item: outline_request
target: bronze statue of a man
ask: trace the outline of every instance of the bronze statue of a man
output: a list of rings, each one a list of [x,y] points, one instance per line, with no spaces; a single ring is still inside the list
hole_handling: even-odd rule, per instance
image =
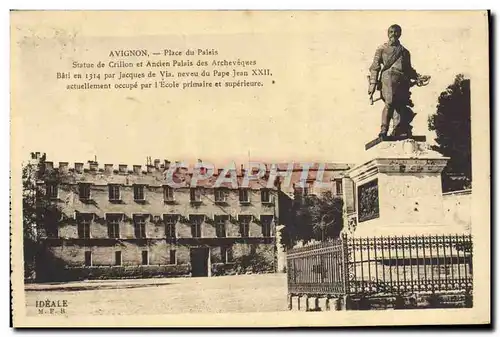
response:
[[[410,53],[406,48],[402,46],[399,40],[401,36],[402,30],[399,25],[395,24],[389,27],[388,32],[388,42],[383,44],[376,50],[373,62],[370,67],[369,86],[368,92],[373,104],[373,95],[376,90],[380,90],[381,98],[385,104],[382,114],[381,130],[378,137],[387,136],[390,122],[392,118],[393,124],[392,136],[407,137],[411,136],[411,123],[415,115],[412,110],[413,104],[410,99],[410,87],[416,84],[420,86],[430,79],[428,76],[421,77],[413,68],[411,64]]]

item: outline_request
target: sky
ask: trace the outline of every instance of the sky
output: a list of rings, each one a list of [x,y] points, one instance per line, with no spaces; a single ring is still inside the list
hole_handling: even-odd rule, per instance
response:
[[[231,161],[314,162],[358,162],[366,144],[378,135],[383,102],[369,105],[367,76],[376,48],[387,40],[387,28],[395,22],[403,27],[401,42],[410,51],[414,68],[420,73],[432,77],[428,86],[413,89],[412,99],[415,105],[414,135],[426,135],[431,144],[436,136],[427,129],[427,117],[435,112],[438,96],[461,72],[470,78],[474,92],[474,80],[485,80],[474,69],[488,50],[478,53],[478,39],[486,39],[486,23],[479,14],[408,12],[290,12],[190,13],[139,13],[118,15],[112,12],[81,15],[60,13],[54,17],[49,13],[16,21],[12,70],[12,100],[13,146],[28,156],[31,151],[46,152],[48,160],[73,163],[96,159],[101,164],[146,164],[146,157],[193,163],[199,158],[221,166]],[[270,69],[273,78],[263,78],[264,86],[257,88],[215,88],[90,91],[65,90],[65,85],[76,81],[56,79],[56,72],[70,71],[73,62],[110,62],[109,51],[118,49],[183,50],[188,48],[217,49],[218,56],[191,57],[191,60],[255,60],[259,68]],[[163,57],[154,60],[188,60],[184,58]]]

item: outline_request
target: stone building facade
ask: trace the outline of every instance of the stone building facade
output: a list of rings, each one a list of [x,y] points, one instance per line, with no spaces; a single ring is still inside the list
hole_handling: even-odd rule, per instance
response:
[[[192,186],[193,170],[183,167],[177,167],[172,171],[168,161],[155,160],[153,164],[145,166],[134,165],[131,170],[125,165],[99,167],[98,162],[76,163],[71,167],[65,162],[60,162],[57,168],[49,161],[45,161],[44,169],[38,182],[49,205],[39,226],[39,239],[43,247],[38,257],[37,273],[41,279],[60,280],[95,278],[166,276],[205,276],[252,272],[276,272],[276,224],[278,220],[277,185],[268,186],[268,172],[262,177],[251,181],[242,188],[244,170],[224,171],[220,169],[206,179],[197,181],[196,188]],[[219,185],[214,184],[222,173],[227,180]],[[171,184],[167,182],[166,171],[173,172]],[[234,174],[237,182],[236,186],[229,181]]]
[[[76,163],[59,162],[57,167],[50,161],[43,159],[37,182],[38,188],[44,201],[43,216],[38,220],[37,233],[40,248],[36,255],[37,279],[50,281],[101,278],[199,276],[212,276],[241,273],[284,272],[286,252],[280,243],[279,231],[286,226],[295,194],[317,194],[325,190],[332,190],[335,195],[342,195],[342,173],[350,167],[343,164],[263,164],[249,172],[244,167],[208,168],[198,165],[191,167],[175,162],[155,160],[147,165],[100,165],[96,162]],[[316,182],[322,180],[322,185],[318,188]]]

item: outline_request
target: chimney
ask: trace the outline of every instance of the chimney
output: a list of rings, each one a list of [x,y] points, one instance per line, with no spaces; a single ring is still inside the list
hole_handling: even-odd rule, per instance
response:
[[[127,165],[125,164],[119,164],[119,173],[127,173]]]
[[[53,169],[53,162],[49,161],[45,161],[45,170],[48,171],[52,171]]]
[[[113,172],[113,164],[106,164],[105,163],[104,168],[105,173],[110,174],[114,173]]]
[[[89,169],[92,171],[96,171],[98,168],[98,163],[95,161],[91,161],[87,162],[89,163]]]
[[[159,159],[155,159],[154,162],[154,166],[157,170],[160,169],[160,161]]]
[[[83,171],[83,163],[76,163],[74,164],[75,166],[75,171],[78,173],[82,173]]]
[[[68,171],[68,162],[59,162],[59,172],[62,173],[67,173]]]
[[[200,159],[198,159],[197,164],[195,168],[196,169],[198,169],[198,172],[203,175],[205,175],[207,170],[207,169],[204,165],[202,160]]]
[[[233,171],[236,175],[237,177],[237,172],[236,168],[232,167],[228,169],[226,173],[225,177],[230,177],[233,175]]]
[[[141,174],[141,172],[142,166],[140,165],[133,165],[133,170],[134,174]]]

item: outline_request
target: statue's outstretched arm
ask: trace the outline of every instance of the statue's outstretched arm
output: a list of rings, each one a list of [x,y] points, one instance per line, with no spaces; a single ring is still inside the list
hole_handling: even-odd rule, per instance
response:
[[[428,84],[430,80],[431,77],[426,75],[422,75],[418,73],[417,72],[412,66],[410,53],[408,51],[407,56],[407,60],[409,68],[408,71],[409,71],[408,76],[411,81],[410,85],[411,87],[415,85],[419,86],[424,86]]]

